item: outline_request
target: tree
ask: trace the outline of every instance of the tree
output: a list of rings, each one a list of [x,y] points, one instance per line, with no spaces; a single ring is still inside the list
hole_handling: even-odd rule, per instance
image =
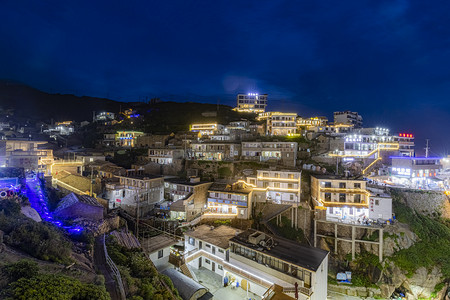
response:
[[[6,274],[11,282],[17,281],[18,279],[23,278],[30,278],[36,276],[39,272],[39,268],[37,263],[33,261],[24,259],[15,263],[7,264],[3,269],[3,270]]]

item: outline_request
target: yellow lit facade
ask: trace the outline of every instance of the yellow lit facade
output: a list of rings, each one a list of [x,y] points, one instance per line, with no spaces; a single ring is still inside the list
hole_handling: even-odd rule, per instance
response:
[[[283,171],[257,170],[257,177],[247,177],[247,184],[253,188],[255,201],[260,202],[270,201],[279,204],[286,204],[299,205],[301,194],[301,172]]]
[[[297,113],[269,112],[264,113],[260,113],[256,119],[260,121],[262,120],[266,120],[266,134],[274,136],[285,136],[292,135],[297,133]]]

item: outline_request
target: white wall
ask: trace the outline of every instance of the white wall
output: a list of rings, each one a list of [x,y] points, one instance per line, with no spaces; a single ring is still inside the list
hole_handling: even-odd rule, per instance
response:
[[[313,293],[311,299],[312,300],[318,300],[327,299],[327,292],[328,270],[328,254],[327,256],[322,262],[317,271],[318,272],[312,273],[313,278],[312,279],[312,285]]]
[[[371,219],[375,219],[375,220],[379,218],[386,220],[388,220],[392,218],[392,198],[382,197],[377,197],[371,196],[369,202],[369,218]]]
[[[169,259],[170,251],[170,247],[165,247],[167,248],[162,249],[163,253],[163,256],[160,258],[158,258],[158,252],[160,251],[156,251],[150,254],[149,257],[157,268],[158,269],[160,270],[165,268],[169,266]]]

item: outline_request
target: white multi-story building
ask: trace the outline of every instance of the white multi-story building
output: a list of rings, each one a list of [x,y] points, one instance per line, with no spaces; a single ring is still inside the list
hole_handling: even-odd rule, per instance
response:
[[[116,145],[122,147],[133,147],[137,146],[137,138],[146,135],[142,132],[134,131],[118,131],[115,136]]]
[[[278,163],[285,166],[291,167],[295,167],[297,159],[298,143],[294,142],[261,142],[254,141],[250,142],[242,142],[242,160],[249,160],[265,162],[273,162]]]
[[[105,122],[114,120],[115,118],[115,114],[112,112],[101,112],[95,116],[93,121]]]
[[[27,171],[34,171],[48,173],[50,172],[51,166],[54,163],[53,150],[49,149],[41,149],[42,145],[48,144],[47,142],[41,141],[6,140],[5,140],[0,140],[0,167],[8,167],[23,168]]]
[[[440,163],[441,158],[435,157],[420,157],[399,156],[395,157],[391,157],[392,161],[391,176],[394,183],[403,184],[410,187],[427,189],[435,185],[434,180],[442,168],[441,161]]]
[[[311,178],[311,195],[315,209],[322,211],[321,217],[329,221],[336,221],[357,224],[370,219],[375,220],[379,219],[388,220],[392,218],[392,198],[382,191],[375,189],[371,190],[367,188],[366,181],[358,178],[348,178],[340,176],[328,175],[313,175]]]
[[[334,123],[335,125],[340,124],[352,125],[356,128],[361,128],[363,123],[363,118],[357,112],[347,111],[342,111],[338,112],[334,112]]]
[[[58,122],[54,125],[50,125],[46,128],[48,129],[43,130],[43,133],[51,135],[54,134],[65,135],[69,135],[73,133],[74,133],[74,127],[72,123],[72,121],[67,121],[65,122]]]
[[[208,190],[208,203],[206,216],[209,218],[224,218],[228,219],[232,218],[249,219],[251,215],[252,193],[253,190],[244,183],[235,183],[230,185],[214,183]]]
[[[296,134],[297,130],[297,114],[295,113],[270,112],[264,113],[259,113],[257,120],[266,120],[266,135],[279,136],[283,136],[292,135]]]
[[[266,94],[248,93],[250,94],[238,94],[237,97],[237,106],[235,109],[236,111],[241,112],[259,113],[264,112],[267,105],[267,99],[268,95]]]
[[[301,172],[293,171],[283,171],[261,170],[257,170],[257,177],[248,176],[246,181],[249,186],[253,188],[254,194],[253,201],[260,202],[270,201],[279,204],[289,204],[298,206],[301,200]]]
[[[228,142],[222,141],[214,142],[192,142],[190,145],[190,149],[188,157],[189,159],[208,160],[216,161],[233,160],[239,159],[241,151],[241,144],[239,143]]]
[[[199,123],[195,124],[191,124],[190,127],[190,131],[193,132],[197,132],[199,136],[200,137],[205,136],[209,136],[218,133],[222,132],[225,128],[225,127],[226,126],[215,123]]]
[[[320,116],[321,117],[314,117],[306,118],[298,117],[297,120],[297,127],[298,129],[306,127],[307,129],[311,127],[318,126],[326,126],[328,122],[328,118]]]
[[[105,198],[109,201],[109,208],[115,208],[120,207],[133,216],[139,215],[140,217],[144,216],[154,208],[155,204],[160,203],[164,200],[164,181],[163,176],[141,175],[132,175],[128,176],[114,176],[120,179],[118,183],[106,183],[106,194]]]
[[[178,160],[184,158],[184,150],[180,149],[162,148],[149,148],[148,151],[148,157],[150,161],[159,164],[164,165],[171,164],[175,161],[173,160]]]
[[[193,230],[185,233],[185,261],[189,267],[215,273],[223,277],[223,284],[241,287],[260,297],[270,294],[276,288],[286,295],[294,297],[297,285],[298,299],[322,300],[327,298],[328,251],[302,245],[292,241],[275,237],[252,229],[242,232],[236,229],[223,225],[213,229],[209,226],[202,225]]]
[[[411,157],[415,156],[415,148],[414,135],[409,133],[399,133],[398,136],[393,136],[393,141],[398,143],[399,145],[399,155],[402,156],[407,156]]]
[[[201,179],[197,177],[186,180],[176,178],[165,179],[165,199],[173,201],[172,205],[170,207],[170,217],[173,219],[177,219],[190,221],[202,212],[206,210],[208,190],[212,183],[213,182],[203,182],[199,180]]]
[[[379,144],[394,144],[394,138],[389,135],[389,129],[378,128],[372,128],[362,129],[346,135],[344,138],[344,154],[347,155],[364,156],[369,154],[375,151],[379,148]]]

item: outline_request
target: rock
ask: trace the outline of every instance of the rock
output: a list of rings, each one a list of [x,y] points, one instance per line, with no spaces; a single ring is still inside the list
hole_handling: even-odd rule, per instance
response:
[[[387,284],[381,284],[380,286],[381,296],[387,299],[390,297],[395,290],[395,287],[391,285]]]
[[[418,239],[418,238],[414,232],[412,232],[407,224],[399,223],[394,224],[396,225],[386,226],[384,233],[384,238],[383,242],[384,242],[383,248],[384,256],[392,256],[396,252],[402,249],[406,249],[412,246]]]
[[[22,206],[21,209],[21,213],[27,217],[32,219],[37,222],[41,222],[42,221],[40,216],[38,212],[33,208],[30,206]]]
[[[425,267],[420,267],[422,268],[417,269],[413,276],[408,279],[409,288],[414,297],[419,298],[429,298],[434,290],[435,286],[442,281],[442,274],[436,266],[432,268],[429,274]]]
[[[407,279],[405,275],[400,268],[396,266],[393,262],[389,261],[385,261],[384,264],[385,264],[384,271],[381,277],[380,281],[381,283],[380,288],[382,292],[382,297],[386,298],[390,297],[396,288],[401,286]]]

